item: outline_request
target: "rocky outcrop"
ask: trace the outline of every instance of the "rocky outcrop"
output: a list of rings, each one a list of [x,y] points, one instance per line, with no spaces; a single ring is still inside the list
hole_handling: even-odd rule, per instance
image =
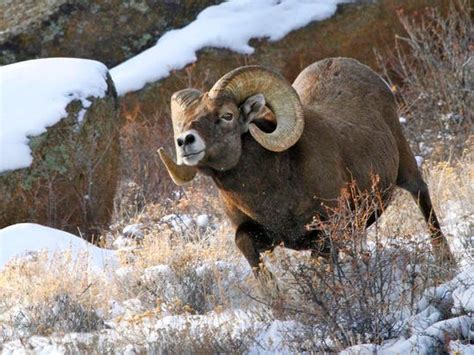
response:
[[[24,60],[41,57],[70,57],[91,58],[102,62],[110,68],[153,45],[162,34],[170,29],[182,27],[194,19],[201,10],[211,5],[222,2],[222,0],[55,0],[30,0],[18,1],[6,0],[0,2],[0,12],[6,15],[0,19],[0,64],[8,64]]]
[[[115,88],[109,75],[107,74],[107,92],[103,98],[88,98],[92,103],[86,112],[80,100],[72,101],[67,107],[67,116],[49,128],[41,135],[28,138],[34,162],[29,167],[0,173],[0,228],[20,222],[33,222],[57,228],[76,234],[80,233],[89,240],[99,235],[100,230],[108,226],[113,210],[113,201],[119,176],[119,160],[120,156],[119,133],[121,125]]]
[[[65,4],[69,0],[24,0],[20,1],[12,0],[3,0],[0,4],[0,12],[4,13],[0,21],[0,42],[26,31],[30,28],[37,28],[42,21],[55,13],[61,5]]]

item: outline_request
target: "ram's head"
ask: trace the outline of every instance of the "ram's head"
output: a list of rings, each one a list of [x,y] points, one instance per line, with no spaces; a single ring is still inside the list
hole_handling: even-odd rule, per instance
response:
[[[209,92],[203,93],[195,89],[186,89],[176,92],[171,99],[171,109],[177,160],[176,164],[161,147],[159,154],[174,182],[179,185],[190,181],[196,173],[196,167],[205,167],[222,171],[227,170],[235,166],[241,158],[242,152],[241,135],[249,131],[256,141],[268,150],[276,152],[284,151],[296,143],[302,134],[304,126],[303,110],[298,95],[285,79],[271,70],[258,66],[248,66],[235,69],[221,78]],[[266,105],[274,113],[276,128],[271,132],[260,129],[253,121],[259,116]]]

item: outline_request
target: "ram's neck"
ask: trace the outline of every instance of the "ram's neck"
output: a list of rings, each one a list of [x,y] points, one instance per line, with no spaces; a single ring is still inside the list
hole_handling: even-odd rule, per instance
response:
[[[226,210],[238,211],[237,215],[244,215],[264,225],[269,225],[276,219],[283,219],[288,220],[290,211],[295,207],[291,205],[296,201],[292,197],[298,185],[295,180],[297,176],[295,168],[291,166],[290,152],[275,153],[264,149],[251,136],[244,136],[242,156],[237,165],[233,168],[223,172],[213,171],[210,175],[218,187],[223,203],[227,206]],[[228,216],[233,219],[232,215]]]
[[[288,152],[277,153],[271,152],[263,148],[249,135],[243,136],[242,155],[237,165],[233,168],[224,172],[216,171],[211,175],[218,187],[223,190],[244,192],[251,191],[261,191],[269,189],[276,185],[287,184],[291,178],[291,173],[289,156]]]

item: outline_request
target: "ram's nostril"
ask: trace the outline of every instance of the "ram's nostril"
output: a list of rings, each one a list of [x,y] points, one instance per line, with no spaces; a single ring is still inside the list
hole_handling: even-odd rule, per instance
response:
[[[195,136],[193,134],[190,134],[186,135],[184,142],[186,144],[192,144],[195,140]]]
[[[177,144],[180,148],[182,146],[184,142],[183,139],[179,138],[177,140]]]

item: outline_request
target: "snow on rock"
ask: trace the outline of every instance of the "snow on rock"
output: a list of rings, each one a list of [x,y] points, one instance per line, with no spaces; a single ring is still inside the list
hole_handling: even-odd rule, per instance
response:
[[[169,214],[164,216],[160,219],[160,223],[165,226],[170,227],[174,231],[178,233],[183,233],[189,230],[196,228],[200,228],[201,230],[205,230],[209,228],[214,229],[218,226],[210,222],[212,218],[207,214],[202,214],[195,216],[188,214]]]
[[[263,326],[257,323],[256,326],[257,329],[256,334],[256,338],[253,346],[247,351],[251,354],[262,354],[285,353],[289,354],[295,352],[290,349],[286,343],[285,338],[285,333],[295,333],[303,326],[299,323],[292,320],[283,321],[279,320],[273,320],[273,321]]]
[[[46,337],[35,336],[28,339],[28,343],[26,344],[19,340],[12,342],[6,344],[3,350],[3,353],[8,354],[26,353],[26,351],[19,351],[19,349],[23,349],[27,346],[30,348],[35,349],[35,353],[42,354],[52,354],[56,355],[63,354],[67,351],[62,345],[52,344],[50,339]]]
[[[124,227],[121,234],[112,242],[112,247],[115,249],[125,250],[126,249],[134,249],[137,245],[137,241],[143,240],[144,236],[144,230],[143,232],[144,225],[141,223],[137,223],[135,224],[131,224]]]
[[[122,235],[120,235],[113,241],[112,246],[115,249],[120,250],[133,249],[136,243],[135,242],[135,241]]]
[[[123,284],[127,284],[131,285],[135,283],[134,282],[136,278],[136,271],[133,267],[129,266],[121,266],[123,267],[116,268],[114,272],[115,276],[119,282]]]
[[[176,214],[170,214],[161,218],[161,222],[162,222],[169,225],[175,232],[182,233],[184,232],[193,226],[194,221],[191,215],[185,214],[178,215]]]
[[[123,313],[124,315],[132,317],[133,315],[142,313],[144,310],[142,303],[139,299],[134,298],[134,299],[125,300],[122,304],[123,309]]]
[[[252,354],[269,353],[291,353],[284,340],[284,334],[295,330],[302,325],[294,321],[266,320],[256,318],[244,310],[238,309],[236,310],[227,310],[223,312],[212,312],[202,315],[171,315],[160,318],[151,318],[146,321],[135,324],[123,321],[111,325],[114,330],[121,334],[128,334],[131,338],[137,333],[146,334],[146,344],[155,345],[152,352],[161,353],[161,347],[166,349],[167,343],[176,343],[185,349],[191,342],[204,343],[210,339],[214,341],[223,343],[242,342],[254,339],[253,344],[246,352]]]
[[[422,299],[418,303],[418,309],[423,310],[430,305],[433,305],[437,308],[443,310],[454,305],[454,307],[464,305],[469,309],[472,307],[472,303],[468,302],[470,293],[471,295],[474,291],[474,266],[473,264],[451,280],[439,286],[430,288],[425,291]],[[453,312],[455,314],[459,313]]]
[[[371,344],[359,344],[346,349],[340,352],[339,355],[369,355],[378,354],[377,349],[378,351],[378,349],[377,345]]]
[[[46,250],[51,254],[60,251],[71,251],[73,258],[76,259],[86,252],[89,257],[89,266],[96,270],[103,270],[106,265],[115,266],[118,262],[116,254],[112,251],[99,248],[76,236],[66,232],[36,224],[26,223],[20,223],[0,229],[0,269],[16,257],[21,257],[30,253]]]
[[[99,62],[91,60],[68,58],[50,58],[25,61],[0,67],[0,172],[27,167],[32,163],[31,151],[28,145],[28,136],[36,136],[45,132],[47,127],[52,126],[67,115],[66,108],[68,104],[74,100],[80,100],[84,109],[90,106],[89,97],[104,97],[107,90],[107,67]]]
[[[142,223],[139,223],[135,224],[127,225],[125,228],[124,227],[122,233],[125,237],[139,239],[143,239],[144,235],[143,229],[143,225]]]
[[[472,316],[463,316],[438,322],[428,328],[423,332],[412,336],[408,339],[397,343],[390,347],[379,349],[379,354],[427,354],[438,353],[440,348],[443,348],[443,345],[453,339],[472,339],[474,332],[470,330],[472,325],[474,324]]]
[[[421,156],[417,156],[419,155],[415,156],[416,162],[419,168],[420,167],[421,167],[424,161],[424,158]]]
[[[449,345],[450,354],[463,355],[474,355],[474,345],[472,344],[464,344],[461,342],[456,340],[450,342]]]
[[[148,268],[144,270],[143,278],[147,281],[149,282],[153,282],[157,280],[163,280],[164,278],[168,278],[173,277],[173,271],[172,271],[170,266],[161,264],[162,265],[156,265]]]
[[[440,311],[435,307],[429,304],[424,310],[412,317],[411,321],[409,323],[410,331],[413,333],[418,333],[420,332],[442,319],[442,315]]]
[[[458,349],[462,349],[462,353],[474,353],[474,345],[464,345],[462,341],[467,342],[474,338],[474,266],[473,264],[451,280],[441,285],[427,289],[418,304],[418,313],[406,320],[409,338],[390,339],[380,346],[372,344],[357,345],[344,350],[341,354],[371,354],[375,352],[379,354],[425,354],[438,353],[440,349],[450,348],[453,353]]]
[[[461,270],[470,265],[474,257],[474,230],[472,227],[472,222],[474,219],[474,211],[472,211],[459,201],[449,200],[444,202],[442,207],[444,211],[443,222],[442,224],[446,235],[448,236],[452,250],[458,260]],[[450,236],[457,236],[455,237],[449,238]]]
[[[58,355],[70,353],[77,354],[84,353],[84,349],[88,348],[93,349],[97,341],[98,336],[88,333],[67,333],[63,337],[55,336],[49,337],[37,336],[33,336],[25,340],[17,340],[5,343],[1,354],[25,354],[30,353],[39,354]]]
[[[204,228],[208,226],[209,222],[209,216],[206,214],[202,214],[198,216],[197,216],[195,220],[197,225],[202,228]]]
[[[248,43],[251,38],[267,38],[271,41],[277,41],[290,32],[304,26],[313,21],[326,19],[335,13],[338,3],[349,2],[346,0],[230,0],[217,5],[206,8],[197,16],[196,20],[183,28],[167,32],[158,41],[156,45],[112,69],[111,74],[116,86],[119,96],[131,91],[139,90],[148,83],[167,77],[171,70],[181,69],[188,64],[197,60],[196,52],[205,47],[225,48],[245,54],[251,54],[254,50]]]
[[[461,285],[453,291],[452,297],[454,302],[453,307],[453,314],[459,314],[468,313],[470,312],[474,314],[474,285],[465,286]]]

